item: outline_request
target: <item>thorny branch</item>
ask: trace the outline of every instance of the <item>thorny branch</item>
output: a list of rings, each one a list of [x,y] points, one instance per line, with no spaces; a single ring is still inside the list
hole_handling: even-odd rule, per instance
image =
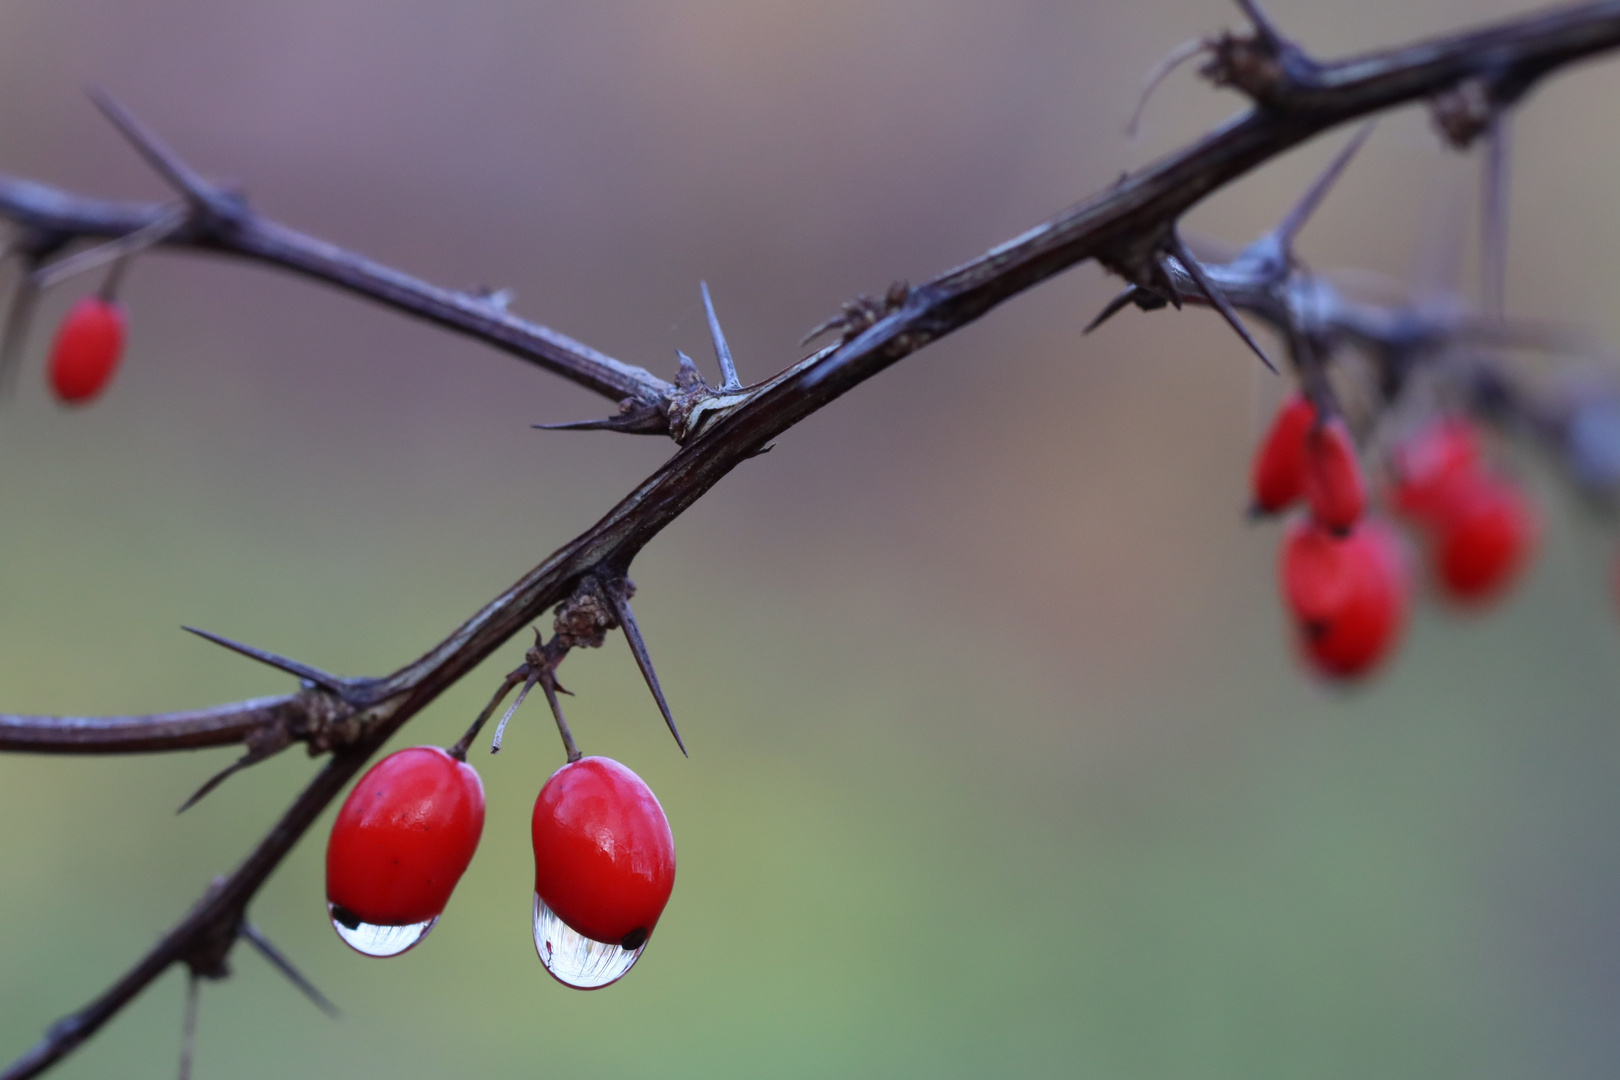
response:
[[[395,731],[547,609],[570,598],[586,579],[621,581],[639,550],[723,477],[811,413],[899,360],[975,319],[1008,298],[1086,259],[1096,259],[1146,292],[1142,297],[1199,297],[1202,287],[1174,257],[1176,221],[1206,195],[1263,162],[1345,121],[1428,98],[1456,113],[1458,99],[1491,113],[1516,102],[1543,74],[1620,44],[1620,0],[1606,0],[1501,22],[1487,28],[1337,62],[1318,62],[1264,21],[1257,7],[1244,3],[1255,29],[1209,41],[1207,75],[1250,96],[1255,108],[1210,134],[983,255],[922,285],[846,305],[840,340],[752,387],[710,387],[687,366],[674,386],[544,328],[516,318],[485,298],[443,290],[271,222],[250,211],[241,198],[173,168],[173,158],[127,116],[112,118],[181,188],[190,208],[185,224],[162,241],[168,247],[232,254],[318,279],[490,343],[621,402],[621,430],[667,432],[681,445],[673,457],[589,529],[560,549],[418,659],[385,677],[314,684],[293,695],[190,713],[114,719],[0,717],[0,749],[52,752],[119,752],[300,739],[332,757],[237,869],[213,884],[187,914],[102,996],[52,1027],[0,1080],[34,1076],[78,1046],[171,964],[184,963],[195,975],[220,977],[251,898],[312,822]],[[71,240],[121,237],[152,225],[174,207],[87,199],[28,181],[0,176],[0,214],[21,228],[26,251],[48,258]],[[1238,307],[1293,324],[1272,280],[1260,294],[1246,288],[1260,278],[1211,264],[1205,276]],[[1379,330],[1354,326],[1348,303],[1340,307],[1339,331],[1377,341]]]

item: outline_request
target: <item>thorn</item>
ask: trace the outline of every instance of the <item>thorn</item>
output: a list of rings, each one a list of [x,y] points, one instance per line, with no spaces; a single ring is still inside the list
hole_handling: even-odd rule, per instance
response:
[[[720,325],[706,282],[699,282],[707,316],[713,345],[723,378],[720,389],[727,391],[740,389],[741,385],[731,352]]]
[[[1289,251],[1298,232],[1318,207],[1320,203],[1369,136],[1376,124],[1376,119],[1365,123],[1318,177],[1274,231],[1274,236],[1285,253]]]
[[[1499,323],[1505,319],[1506,248],[1508,236],[1509,189],[1510,112],[1498,106],[1492,109],[1486,135],[1483,168],[1481,259],[1483,306],[1486,316]]]
[[[238,771],[269,757],[250,750],[247,754],[232,763],[209,779],[198,789],[177,809],[176,814],[182,814],[210,793],[229,777]]]
[[[689,756],[669,708],[642,636],[629,604],[622,577],[607,582],[604,592],[613,607],[623,629],[637,663],[656,701],[666,723],[683,755]]]
[[[189,971],[182,1026],[182,1041],[178,1075],[180,1080],[189,1080],[191,1074],[194,1051],[195,1033],[199,1001],[200,978],[195,971]]]
[[[798,344],[803,347],[822,334],[830,330],[843,326],[847,321],[847,314],[842,312],[828,318],[819,324],[801,338]]]
[[[531,671],[517,697],[512,704],[503,715],[493,736],[491,748],[491,754],[498,753],[502,747],[504,732],[508,723],[540,677],[539,672]]]
[[[300,991],[325,1014],[335,1020],[341,1016],[340,1010],[293,965],[260,931],[249,923],[243,922],[240,926],[239,934],[252,945]]]
[[[1279,30],[1256,0],[1236,0],[1237,6],[1242,10],[1253,26],[1258,38],[1270,44],[1279,44],[1284,40]]]
[[[3,330],[0,334],[0,399],[9,398],[14,391],[19,363],[40,291],[30,275],[25,273],[15,284],[7,311]]]
[[[1134,284],[1128,286],[1108,302],[1098,315],[1085,326],[1082,331],[1083,336],[1090,333],[1124,308],[1132,303],[1140,289]]]
[[[531,425],[532,429],[558,431],[605,430],[636,434],[666,434],[668,430],[667,419],[662,412],[649,406],[642,406],[635,411],[596,420],[561,423]]]
[[[236,215],[240,208],[218,188],[207,181],[187,164],[152,131],[102,88],[93,86],[87,91],[95,105],[131,144],[147,163],[198,208],[217,216],[228,219]]]
[[[184,630],[230,650],[304,679],[346,698],[349,688],[347,681],[339,677],[282,656],[258,649],[203,630],[183,625]]]
[[[1276,374],[1278,370],[1244,324],[1223,293],[1206,274],[1201,264],[1194,258],[1177,232],[1172,232],[1171,239],[1173,252],[1212,304],[1240,337],[1269,369]]]
[[[1149,98],[1162,82],[1180,66],[1208,48],[1208,43],[1202,39],[1192,39],[1178,46],[1156,64],[1145,81],[1135,106],[1125,127],[1125,133],[1129,139],[1134,139],[1138,133],[1139,123]]]
[[[85,250],[34,271],[32,276],[35,284],[41,290],[50,288],[77,275],[88,272],[110,262],[117,262],[159,243],[183,227],[189,219],[189,212],[183,208],[176,207],[144,227],[107,242]]]

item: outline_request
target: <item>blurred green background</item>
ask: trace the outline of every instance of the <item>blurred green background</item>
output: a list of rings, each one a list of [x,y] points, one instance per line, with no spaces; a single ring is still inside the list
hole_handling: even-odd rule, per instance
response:
[[[637,607],[693,757],[676,754],[621,642],[567,662],[571,718],[586,750],[625,760],[658,791],[678,836],[680,882],[651,948],[633,975],[605,993],[574,994],[544,976],[529,939],[528,807],[561,754],[542,708],[525,707],[499,759],[478,759],[490,800],[482,851],[426,945],[394,962],[361,960],[327,929],[321,885],[324,821],[265,888],[250,914],[347,1012],[329,1023],[249,951],[203,997],[196,1076],[1071,1076],[1130,1078],[1612,1077],[1620,1067],[1620,736],[1610,536],[1524,455],[1549,521],[1541,560],[1511,602],[1477,620],[1424,606],[1385,676],[1348,694],[1321,687],[1297,670],[1273,590],[1274,527],[1243,523],[1248,451],[1279,388],[1210,313],[1124,315],[1089,339],[1079,331],[1116,285],[1087,266],[1014,301],[828,408],[730,478],[641,556]],[[1241,104],[1178,74],[1154,100],[1138,143],[1120,133],[1144,73],[1174,45],[1237,21],[1224,2],[422,2],[0,1],[0,169],[111,196],[165,194],[83,97],[87,82],[108,87],[209,174],[242,179],[265,212],[439,283],[514,287],[516,311],[668,376],[678,346],[711,365],[696,283],[709,281],[747,380],[796,360],[795,340],[845,299],[967,259],[1218,122]],[[71,414],[49,402],[40,373],[46,331],[79,287],[52,296],[0,435],[0,698],[8,711],[97,712],[177,709],[287,689],[288,680],[178,632],[195,624],[347,674],[381,674],[418,653],[607,508],[670,452],[658,440],[532,431],[529,424],[603,415],[604,403],[504,356],[299,281],[218,260],[162,255],[141,261],[127,284],[134,329],[125,368],[104,402]],[[235,779],[183,818],[173,808],[235,751],[121,759],[0,758],[0,1058],[100,991],[245,851],[315,766],[296,750]],[[1620,145],[1612,136],[1620,63],[1569,73],[1537,92],[1518,122],[1510,309],[1584,324],[1619,344]],[[1473,177],[1411,110],[1388,119],[1304,237],[1308,260],[1404,274],[1445,184]],[[1514,3],[1273,2],[1272,13],[1321,53],[1344,54],[1514,11]],[[173,971],[55,1074],[64,1077],[173,1075],[183,984]],[[1339,144],[1342,133],[1303,147],[1198,209],[1197,232],[1241,243],[1272,222]],[[518,641],[411,725],[397,745],[453,741],[519,652]]]

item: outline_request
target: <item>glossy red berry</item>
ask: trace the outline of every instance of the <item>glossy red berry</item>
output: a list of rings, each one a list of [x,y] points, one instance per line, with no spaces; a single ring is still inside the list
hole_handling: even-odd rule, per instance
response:
[[[1369,673],[1389,654],[1405,623],[1409,582],[1401,541],[1390,527],[1379,521],[1365,521],[1347,535],[1334,534],[1315,521],[1296,521],[1285,536],[1282,557],[1282,580],[1285,602],[1293,618],[1306,659],[1321,673],[1332,678],[1353,678]]]
[[[476,850],[483,826],[485,810],[483,787],[475,770],[437,747],[423,746],[400,751],[386,757],[364,775],[347,797],[334,824],[326,856],[327,894],[334,927],[348,944],[369,955],[394,955],[417,943],[431,929]]]
[[[1316,409],[1302,394],[1293,394],[1285,401],[1255,456],[1252,472],[1252,509],[1258,513],[1274,513],[1287,507],[1303,495],[1305,486],[1304,444],[1306,435],[1315,422]]]
[[[533,811],[532,836],[535,859],[535,936],[541,959],[560,981],[582,988],[600,987],[624,975],[646,944],[671,894],[676,868],[673,837],[666,817],[654,794],[634,772],[610,758],[587,757],[560,768],[542,788]]]
[[[1348,530],[1360,519],[1366,505],[1366,486],[1354,443],[1347,427],[1342,419],[1333,417],[1315,426],[1306,433],[1304,447],[1304,491],[1313,517],[1327,528],[1340,531]]]
[[[1453,484],[1457,489],[1449,496],[1450,502],[1435,525],[1432,556],[1436,579],[1448,597],[1463,604],[1483,603],[1497,597],[1514,581],[1534,549],[1539,526],[1533,506],[1516,485],[1483,475],[1463,485]]]
[[[1482,455],[1478,431],[1472,423],[1460,417],[1449,417],[1435,422],[1406,441],[1395,450],[1392,463],[1394,477],[1393,502],[1397,509],[1417,522],[1427,524],[1444,515],[1455,494],[1480,471]]]
[[[88,296],[77,301],[63,319],[52,347],[49,362],[50,384],[57,398],[66,404],[84,404],[92,400],[104,390],[119,363],[124,348],[125,324],[123,310],[117,303],[98,296]]]

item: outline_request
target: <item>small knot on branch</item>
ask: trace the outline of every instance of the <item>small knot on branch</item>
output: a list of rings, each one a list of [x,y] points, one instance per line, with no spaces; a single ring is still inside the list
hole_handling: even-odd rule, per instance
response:
[[[607,633],[620,625],[613,606],[602,592],[600,584],[595,577],[588,575],[581,580],[573,595],[556,607],[554,624],[555,642],[564,650],[571,648],[596,648],[603,645]],[[634,584],[627,581],[623,584],[631,596],[634,592]]]
[[[365,733],[366,727],[362,713],[330,691],[317,687],[307,687],[302,693],[305,703],[305,726],[301,735],[307,742],[310,756],[338,751],[358,741]]]
[[[1282,36],[1255,5],[1243,4],[1255,24],[1252,31],[1244,33],[1225,32],[1206,43],[1210,59],[1200,68],[1200,74],[1216,86],[1237,89],[1261,107],[1283,109],[1289,105],[1291,95],[1315,76],[1318,66],[1301,48]]]
[[[1465,149],[1489,129],[1499,105],[1490,83],[1482,78],[1468,78],[1429,99],[1430,113],[1436,128],[1454,149]]]

